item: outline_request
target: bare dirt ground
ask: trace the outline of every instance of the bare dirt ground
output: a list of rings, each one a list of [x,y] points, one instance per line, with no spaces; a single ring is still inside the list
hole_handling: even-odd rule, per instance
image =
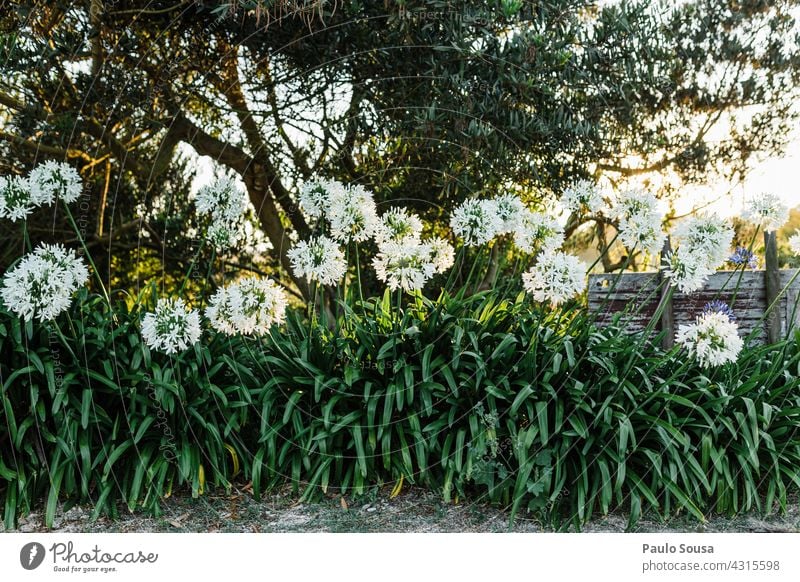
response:
[[[444,503],[439,495],[427,491],[409,490],[392,499],[378,492],[358,499],[336,497],[319,502],[302,504],[289,492],[273,494],[257,501],[244,492],[223,496],[207,495],[197,499],[189,497],[175,497],[165,501],[162,515],[157,517],[143,512],[130,513],[123,508],[117,518],[101,517],[95,521],[91,521],[91,507],[79,506],[59,511],[51,530],[44,527],[41,510],[19,520],[17,532],[92,533],[137,532],[245,532],[266,533],[289,532],[431,532],[538,532],[555,531],[551,527],[521,512],[511,524],[508,513],[499,508],[476,502]],[[641,532],[800,532],[800,505],[795,499],[784,515],[763,516],[754,513],[731,517],[711,516],[705,524],[689,516],[678,516],[665,523],[645,518],[631,531]],[[627,524],[627,516],[614,514],[594,519],[582,528],[587,532],[624,532]]]

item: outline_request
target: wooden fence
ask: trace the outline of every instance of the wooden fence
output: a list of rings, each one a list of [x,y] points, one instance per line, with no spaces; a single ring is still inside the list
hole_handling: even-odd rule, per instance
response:
[[[763,340],[770,339],[768,329],[771,323],[778,323],[775,332],[784,337],[790,327],[800,328],[800,307],[797,302],[800,297],[800,277],[795,277],[796,270],[779,270],[776,278],[779,285],[777,302],[770,317],[765,317],[766,310],[774,301],[768,301],[768,270],[749,271],[720,271],[712,275],[703,289],[688,295],[675,290],[671,302],[667,304],[656,329],[668,329],[668,340],[673,339],[675,330],[682,324],[691,323],[707,303],[716,299],[726,302],[734,311],[743,337],[757,329],[757,337]],[[598,324],[607,325],[615,314],[622,312],[622,323],[632,332],[643,330],[656,314],[662,297],[659,288],[662,282],[660,274],[655,272],[591,275],[589,281],[588,302],[590,311],[596,315]],[[780,293],[794,277],[794,281],[786,291]]]

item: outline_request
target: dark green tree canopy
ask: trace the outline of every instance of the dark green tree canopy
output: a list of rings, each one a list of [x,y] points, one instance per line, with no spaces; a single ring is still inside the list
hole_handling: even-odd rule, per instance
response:
[[[797,0],[719,0],[590,2],[574,0],[450,2],[389,0],[385,2],[159,1],[59,1],[1,3],[2,71],[0,90],[0,131],[3,172],[23,172],[40,159],[68,159],[80,169],[90,187],[93,245],[111,277],[128,284],[145,273],[131,267],[145,255],[166,270],[182,269],[191,251],[180,239],[198,223],[187,198],[195,158],[184,155],[187,147],[244,180],[256,221],[274,250],[256,261],[259,267],[290,281],[286,250],[311,229],[295,202],[300,184],[317,175],[370,186],[381,202],[401,200],[434,222],[465,196],[517,189],[532,203],[547,197],[575,178],[604,176],[614,181],[657,172],[674,172],[686,183],[743,176],[755,154],[780,152],[795,121],[799,76]],[[37,216],[41,237],[60,238],[60,216]],[[229,262],[252,265],[254,260],[244,252]],[[568,231],[573,233],[583,220],[573,216]],[[4,224],[6,240],[20,236]],[[303,281],[293,281],[300,293],[307,293]]]

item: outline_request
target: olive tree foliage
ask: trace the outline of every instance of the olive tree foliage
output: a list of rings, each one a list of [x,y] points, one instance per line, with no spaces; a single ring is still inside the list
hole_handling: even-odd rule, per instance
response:
[[[685,183],[744,176],[755,155],[780,152],[794,121],[798,79],[796,0],[690,0],[680,1],[491,0],[463,2],[434,0],[332,1],[56,0],[45,2],[3,2],[1,20],[0,133],[4,171],[22,172],[43,158],[68,159],[88,178],[95,215],[93,234],[98,254],[115,255],[114,245],[152,249],[162,258],[177,242],[184,221],[193,221],[187,183],[193,162],[182,153],[188,148],[244,181],[256,222],[272,247],[261,265],[307,297],[307,283],[293,278],[286,253],[293,243],[313,232],[296,199],[300,186],[315,175],[360,183],[374,190],[381,207],[391,202],[410,206],[434,224],[444,224],[452,206],[467,197],[516,190],[532,205],[554,195],[573,179],[605,177],[614,183],[667,171]],[[570,235],[586,224],[604,245],[606,222],[573,215],[567,223]],[[113,212],[102,211],[113,200]]]

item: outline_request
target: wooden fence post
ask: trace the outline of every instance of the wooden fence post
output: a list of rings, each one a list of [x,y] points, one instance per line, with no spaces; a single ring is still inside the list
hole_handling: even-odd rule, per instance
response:
[[[782,327],[780,307],[777,300],[781,291],[781,276],[778,263],[777,232],[764,232],[765,250],[765,271],[766,305],[767,311],[766,315],[767,335],[769,343],[778,343],[782,337]]]
[[[660,301],[663,303],[663,309],[660,321],[660,329],[665,332],[662,341],[662,346],[664,350],[669,350],[674,347],[675,335],[675,316],[673,306],[673,300],[670,292],[671,288],[668,283],[662,288]],[[671,241],[669,235],[665,241],[660,257],[662,264],[671,251]],[[659,268],[659,281],[664,282],[663,270]]]

